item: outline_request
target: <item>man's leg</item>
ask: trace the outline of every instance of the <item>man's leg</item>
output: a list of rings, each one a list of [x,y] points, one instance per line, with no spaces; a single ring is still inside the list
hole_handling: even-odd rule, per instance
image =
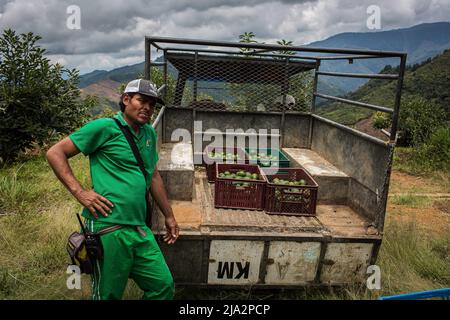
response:
[[[101,236],[104,254],[104,258],[95,262],[95,271],[92,277],[92,300],[117,300],[121,299],[127,284],[128,278],[133,262],[133,257],[132,246],[130,242],[134,231],[130,228],[123,228]],[[98,223],[91,220],[86,220],[86,225],[89,231],[96,232],[110,225]]]
[[[174,292],[174,284],[172,276],[154,236],[148,227],[140,227],[145,231],[146,235],[145,237],[136,231],[135,235],[140,239],[136,241],[140,244],[135,247],[135,256],[133,267],[130,276],[144,292],[142,299],[155,299],[168,300],[173,298]]]

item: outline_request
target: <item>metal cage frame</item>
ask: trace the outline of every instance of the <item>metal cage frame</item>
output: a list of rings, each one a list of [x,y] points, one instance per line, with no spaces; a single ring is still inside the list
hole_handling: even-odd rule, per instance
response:
[[[395,145],[397,133],[402,89],[406,65],[407,54],[403,52],[356,49],[326,48],[301,46],[286,46],[280,45],[201,40],[161,37],[151,37],[145,36],[145,66],[144,75],[145,79],[151,79],[151,66],[163,66],[164,82],[167,86],[167,54],[171,52],[186,52],[194,54],[194,68],[197,64],[197,58],[199,54],[209,55],[213,60],[214,54],[233,55],[239,54],[243,57],[247,55],[268,58],[284,59],[287,66],[294,61],[304,61],[309,65],[314,64],[314,73],[312,101],[308,114],[312,117],[320,119],[343,129],[351,128],[320,116],[316,112],[316,99],[320,98],[366,108],[390,114],[392,115],[392,123],[388,143],[383,142],[379,139],[355,130],[351,130],[355,133],[378,143]],[[317,92],[317,87],[319,76],[393,80],[397,80],[394,104],[394,109],[382,106],[346,99]],[[347,60],[351,64],[356,59],[399,58],[399,72],[395,74],[369,74],[320,71],[321,61],[340,60]],[[151,62],[152,45],[157,51],[163,51],[164,62]],[[288,50],[295,53],[295,55],[279,54],[270,54],[274,51],[282,52]],[[235,49],[244,49],[253,50],[247,52],[231,51]],[[281,125],[283,129],[285,111],[283,108]],[[196,99],[196,78],[194,84],[194,99]],[[312,135],[312,125],[309,134],[310,142]],[[283,106],[287,95],[283,94]],[[232,48],[227,50],[219,48]],[[322,57],[321,54],[329,54]],[[309,53],[315,55],[307,55]],[[306,53],[306,55],[299,54]]]

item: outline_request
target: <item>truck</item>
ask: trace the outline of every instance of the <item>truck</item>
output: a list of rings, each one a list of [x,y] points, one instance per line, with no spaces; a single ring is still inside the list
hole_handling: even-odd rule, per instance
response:
[[[180,237],[174,245],[159,244],[177,285],[184,286],[232,288],[288,288],[336,286],[365,282],[376,262],[382,241],[394,147],[396,142],[401,93],[407,53],[356,49],[327,48],[153,37],[145,37],[145,78],[163,83],[166,105],[160,109],[152,124],[157,133],[158,167],[165,184],[174,213],[180,228]],[[269,215],[263,210],[229,209],[214,207],[215,184],[208,182],[203,160],[205,148],[212,144],[227,147],[232,143],[250,147],[256,145],[265,148],[278,147],[290,161],[290,166],[304,168],[318,184],[317,201],[314,215]],[[320,93],[322,76],[331,79],[378,79],[396,82],[396,93],[392,108]],[[392,118],[392,124],[384,139],[373,136],[320,115],[321,103],[326,100],[387,113]],[[363,63],[369,59],[399,62],[397,74],[369,74],[328,71],[335,64],[339,64],[339,70],[357,63]],[[163,215],[155,208],[152,218],[153,233],[158,237],[165,232]]]

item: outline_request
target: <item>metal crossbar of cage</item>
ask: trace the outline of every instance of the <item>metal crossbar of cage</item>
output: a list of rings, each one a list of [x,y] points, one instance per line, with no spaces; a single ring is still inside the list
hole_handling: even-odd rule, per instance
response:
[[[145,37],[145,78],[151,79],[151,67],[163,67],[163,79],[167,89],[169,71],[177,77],[172,92],[165,90],[165,98],[169,100],[169,105],[176,107],[192,108],[193,112],[197,110],[263,112],[278,112],[282,114],[282,128],[286,113],[307,113],[316,118],[322,118],[316,114],[317,98],[339,102],[390,114],[392,118],[389,143],[394,143],[396,138],[402,86],[406,64],[406,53],[402,52],[355,49],[325,48],[298,46],[271,45],[267,44],[196,40],[159,37]],[[392,80],[397,81],[393,108],[346,99],[317,92],[319,76]],[[347,60],[351,64],[357,59],[400,58],[398,74],[370,74],[320,71],[321,61]],[[163,52],[162,61],[156,62],[151,60],[152,47]],[[337,126],[344,128],[349,128],[333,121],[327,120]],[[312,126],[310,126],[309,140],[312,135]],[[312,83],[312,88],[308,88],[307,83]],[[358,133],[366,138],[366,134]]]

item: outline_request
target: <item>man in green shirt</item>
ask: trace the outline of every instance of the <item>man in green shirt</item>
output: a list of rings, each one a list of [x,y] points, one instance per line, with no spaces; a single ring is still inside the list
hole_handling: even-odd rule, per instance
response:
[[[83,214],[86,228],[92,232],[96,232],[113,225],[122,225],[121,229],[102,235],[101,239],[104,250],[104,257],[96,262],[92,290],[93,299],[121,299],[128,280],[132,278],[144,292],[143,299],[172,299],[174,292],[173,279],[158,245],[151,230],[146,226],[146,206],[145,193],[149,186],[154,199],[164,215],[167,232],[163,240],[172,245],[179,237],[179,229],[167,197],[163,182],[157,168],[156,132],[152,126],[148,124],[157,102],[163,103],[156,86],[147,80],[139,79],[129,82],[120,101],[121,112],[114,117],[124,126],[128,126],[144,163],[146,174],[145,178],[137,163],[136,159],[129,144],[119,126],[110,118],[103,118],[92,121],[56,144],[47,153],[47,159],[59,179],[79,202],[83,205]],[[68,160],[80,152],[89,156],[92,190],[84,190],[72,172]]]

